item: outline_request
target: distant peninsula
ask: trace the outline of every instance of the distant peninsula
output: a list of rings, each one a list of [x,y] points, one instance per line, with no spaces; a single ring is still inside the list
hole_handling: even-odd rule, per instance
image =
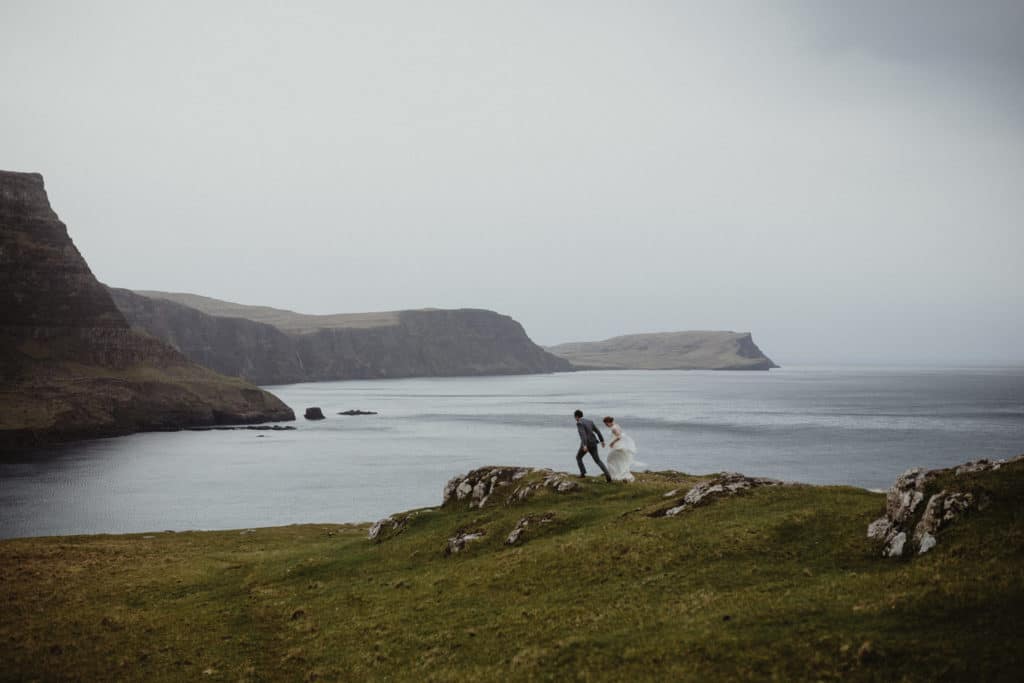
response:
[[[239,379],[223,376],[192,362],[163,342],[132,329],[113,301],[107,288],[98,282],[51,207],[41,174],[0,171],[0,362],[0,447],[32,446],[75,439],[117,435],[140,431],[295,419],[293,411],[273,395]]]
[[[681,331],[627,335],[594,342],[573,342],[547,347],[548,351],[572,363],[577,369],[606,370],[619,369],[674,370],[766,370],[779,367],[758,348],[749,332],[715,331]]]
[[[192,294],[111,288],[116,305],[133,326],[173,346],[191,360],[224,374],[235,376],[263,385],[316,381],[414,377],[440,377],[547,373],[574,369],[568,361],[546,351],[529,339],[521,324],[510,317],[489,310],[473,309],[427,309],[369,313],[311,315],[263,306],[249,306]]]

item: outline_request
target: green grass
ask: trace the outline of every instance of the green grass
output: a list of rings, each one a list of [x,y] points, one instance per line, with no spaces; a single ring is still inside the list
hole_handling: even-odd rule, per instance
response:
[[[0,647],[1,675],[7,679],[258,680],[835,680],[1015,680],[1024,660],[1024,462],[964,479],[969,487],[983,487],[993,502],[940,532],[938,547],[926,556],[886,561],[865,535],[867,524],[881,513],[884,496],[849,487],[768,487],[668,518],[647,516],[668,503],[661,494],[697,480],[673,473],[641,475],[637,483],[623,487],[589,479],[581,492],[560,494],[545,490],[520,506],[432,509],[414,517],[403,531],[377,544],[366,540],[366,526],[310,525],[256,530],[10,540],[0,543]],[[531,525],[517,548],[504,546],[504,539],[521,516],[554,512],[551,524]],[[485,538],[446,558],[445,541],[459,529],[485,529]]]

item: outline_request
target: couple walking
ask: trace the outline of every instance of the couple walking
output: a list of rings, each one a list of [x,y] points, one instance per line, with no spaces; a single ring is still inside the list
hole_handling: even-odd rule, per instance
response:
[[[615,422],[613,417],[608,416],[603,419],[604,424],[611,432],[613,439],[609,445],[610,450],[607,456],[607,468],[599,456],[598,445],[605,446],[604,437],[592,421],[584,418],[582,410],[576,410],[574,414],[581,443],[576,456],[581,478],[587,475],[582,459],[588,451],[603,472],[607,481],[633,481],[634,478],[630,471],[630,466],[633,462],[636,451],[635,443]]]

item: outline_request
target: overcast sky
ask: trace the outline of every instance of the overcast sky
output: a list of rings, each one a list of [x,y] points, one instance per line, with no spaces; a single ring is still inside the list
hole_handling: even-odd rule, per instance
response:
[[[113,286],[193,292],[228,300],[320,313],[431,307],[481,307],[513,315],[539,343],[597,339],[625,333],[682,329],[750,330],[764,351],[780,363],[1024,363],[1024,2],[1007,1],[573,2],[59,2],[4,0],[0,8],[0,169],[42,172],[54,207],[99,279]]]

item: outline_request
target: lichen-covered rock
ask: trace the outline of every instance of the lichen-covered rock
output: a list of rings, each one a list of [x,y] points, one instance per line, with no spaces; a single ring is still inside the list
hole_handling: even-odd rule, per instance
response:
[[[974,496],[970,493],[956,493],[948,495],[943,503],[943,523],[952,521],[964,512],[974,504]]]
[[[931,533],[926,533],[921,537],[919,544],[919,554],[924,554],[933,548],[937,543],[936,539]]]
[[[943,512],[943,504],[947,494],[946,489],[931,496],[925,509],[924,513],[914,529],[913,538],[915,544],[920,544],[925,535],[934,535],[938,530],[942,522]]]
[[[467,500],[470,508],[482,508],[490,502],[494,494],[501,489],[515,485],[504,498],[506,504],[513,504],[523,502],[539,489],[549,488],[559,493],[565,493],[578,490],[581,485],[569,475],[545,469],[538,469],[514,467],[484,467],[451,479],[446,485],[444,491],[443,506]],[[533,476],[526,482],[520,482],[529,475],[542,475],[543,479]]]
[[[381,541],[388,537],[394,536],[403,531],[413,514],[404,515],[390,516],[382,519],[373,524],[368,533],[368,539],[372,541]]]
[[[781,481],[767,478],[749,477],[743,474],[727,472],[719,475],[712,479],[698,484],[688,490],[681,500],[671,507],[657,512],[652,516],[666,516],[671,517],[720,497],[731,496],[757,487],[784,485]]]
[[[955,468],[955,474],[958,476],[965,474],[991,470],[998,470],[1003,463],[999,461],[994,462],[987,459],[980,459],[976,461],[970,461],[960,465]]]
[[[892,536],[887,542],[886,547],[884,552],[887,557],[897,557],[902,556],[907,539],[907,534],[901,531],[892,535]]]
[[[908,470],[899,476],[887,493],[885,515],[870,524],[867,532],[868,538],[882,542],[882,556],[887,557],[901,557],[907,548],[916,548],[919,555],[928,552],[937,545],[939,531],[970,508],[984,509],[989,500],[984,495],[979,502],[971,492],[942,490],[928,496],[924,509],[919,513],[921,504],[925,499],[928,485],[940,477],[959,476],[981,472],[998,470],[1008,463],[1020,461],[1024,455],[1007,460],[993,461],[983,459],[969,462],[950,468],[925,471],[920,468]]]
[[[505,540],[505,545],[514,545],[518,543],[526,529],[531,525],[550,523],[554,519],[555,515],[552,511],[540,516],[532,515],[521,518]]]
[[[559,493],[565,493],[575,491],[581,488],[580,484],[569,475],[548,470],[539,470],[547,473],[544,479],[519,486],[512,493],[508,500],[509,504],[524,502],[536,492],[544,488],[549,488]]]
[[[486,503],[489,497],[498,489],[521,479],[534,470],[528,468],[510,467],[487,467],[474,470],[464,475],[452,478],[445,486],[443,497],[443,506],[459,501],[469,500],[469,508],[482,508]]]
[[[867,535],[869,539],[881,541],[887,538],[892,528],[892,523],[887,516],[882,516],[870,524],[868,528]]]
[[[467,544],[483,537],[486,532],[482,529],[469,532],[462,530],[457,532],[456,536],[450,537],[447,542],[445,550],[445,555],[447,556],[461,552],[465,549]]]

